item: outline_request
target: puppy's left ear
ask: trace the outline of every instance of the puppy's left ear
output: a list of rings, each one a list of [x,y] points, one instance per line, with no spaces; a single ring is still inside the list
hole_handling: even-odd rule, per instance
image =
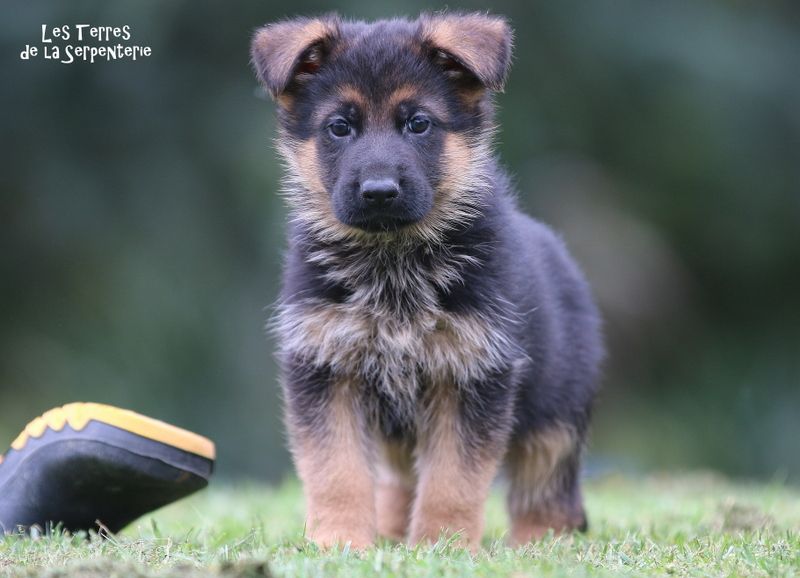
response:
[[[456,78],[465,74],[474,76],[484,87],[494,91],[502,91],[510,67],[513,39],[513,31],[504,18],[483,13],[451,14],[444,13],[424,15],[420,18],[420,34],[423,45],[431,51],[436,62],[446,70],[448,74]]]
[[[251,58],[257,77],[274,98],[278,98],[292,87],[293,83],[302,81],[315,74],[324,63],[339,35],[339,18],[335,15],[318,18],[297,18],[267,25],[257,30],[253,37],[251,45]]]

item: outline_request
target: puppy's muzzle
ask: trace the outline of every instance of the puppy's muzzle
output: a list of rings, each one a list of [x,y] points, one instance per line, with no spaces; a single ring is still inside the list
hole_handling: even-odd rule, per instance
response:
[[[360,186],[360,193],[367,207],[374,209],[388,208],[400,194],[400,188],[399,184],[395,179],[389,178],[371,178],[362,182]]]

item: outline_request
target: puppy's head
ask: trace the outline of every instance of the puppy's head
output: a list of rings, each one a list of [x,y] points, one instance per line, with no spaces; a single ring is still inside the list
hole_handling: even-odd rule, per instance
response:
[[[415,21],[343,22],[334,16],[284,21],[258,29],[252,43],[252,59],[259,79],[278,104],[281,135],[277,143],[288,167],[287,195],[295,216],[321,235],[338,238],[379,234],[414,235],[431,239],[477,215],[485,197],[493,122],[490,92],[501,90],[509,67],[512,33],[504,19],[483,14],[426,14]]]

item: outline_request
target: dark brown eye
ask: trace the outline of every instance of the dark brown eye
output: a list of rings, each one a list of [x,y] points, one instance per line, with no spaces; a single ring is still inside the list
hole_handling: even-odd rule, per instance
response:
[[[339,138],[345,137],[351,134],[351,127],[349,123],[343,119],[337,119],[331,123],[328,127],[332,135]]]
[[[416,115],[408,120],[407,125],[408,130],[413,133],[417,134],[421,134],[427,131],[431,123],[429,119],[422,115]]]

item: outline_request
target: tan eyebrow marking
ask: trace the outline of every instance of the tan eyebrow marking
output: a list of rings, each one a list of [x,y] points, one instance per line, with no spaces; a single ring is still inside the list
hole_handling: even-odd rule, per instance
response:
[[[336,87],[334,94],[322,101],[314,110],[313,118],[315,125],[318,125],[328,118],[343,102],[354,104],[364,111],[367,105],[367,100],[363,93],[353,86],[346,84]]]
[[[359,106],[363,109],[367,109],[367,99],[361,91],[351,85],[343,85],[338,87],[337,91],[341,99],[345,101],[350,102]]]
[[[429,95],[420,92],[418,88],[411,85],[403,85],[394,91],[387,99],[383,109],[384,114],[392,115],[398,106],[405,101],[412,100],[416,101],[436,116],[447,121],[446,107],[442,101],[437,98],[433,98]]]
[[[413,87],[405,85],[407,86],[402,86],[394,91],[389,97],[386,102],[386,109],[393,110],[404,101],[419,97],[419,91]]]
[[[343,103],[347,103],[354,104],[367,115],[369,107],[367,98],[362,92],[352,85],[341,85],[336,87],[335,93],[330,97],[322,101],[317,107],[314,112],[313,117],[315,124],[319,125]]]

